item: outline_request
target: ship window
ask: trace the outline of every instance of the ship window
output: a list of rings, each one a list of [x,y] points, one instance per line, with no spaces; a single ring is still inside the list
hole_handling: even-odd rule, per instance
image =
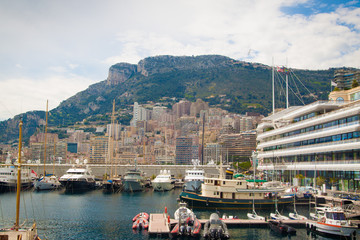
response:
[[[9,239],[8,235],[2,235],[1,237],[0,235],[0,240],[8,240]]]
[[[225,181],[223,181],[223,185],[225,185]]]
[[[336,220],[346,220],[344,213],[340,212],[336,212],[334,213],[333,214],[333,219]]]

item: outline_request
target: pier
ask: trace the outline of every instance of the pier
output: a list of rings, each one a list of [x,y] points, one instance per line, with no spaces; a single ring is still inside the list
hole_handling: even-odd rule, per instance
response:
[[[158,214],[150,214],[149,222],[149,226],[148,233],[154,235],[161,235],[170,234],[172,227],[179,221],[174,219],[168,219],[168,215],[164,213]],[[230,228],[236,228],[259,227],[267,227],[268,223],[267,220],[262,220],[240,219],[222,219],[226,225]],[[306,222],[312,221],[310,220],[282,220],[283,223],[297,228],[306,228]],[[207,219],[199,219],[202,226],[209,220]]]

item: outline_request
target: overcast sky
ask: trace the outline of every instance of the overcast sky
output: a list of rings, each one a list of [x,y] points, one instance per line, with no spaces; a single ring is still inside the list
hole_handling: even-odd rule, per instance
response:
[[[287,63],[289,67],[307,69],[327,69],[331,67],[360,67],[360,1],[320,0],[126,0],[106,1],[90,0],[41,0],[17,0],[15,1],[0,1],[0,121],[9,118],[17,114],[31,110],[45,110],[47,98],[51,109],[57,107],[60,102],[85,89],[92,84],[106,79],[109,67],[118,62],[136,63],[145,57],[159,55],[189,55],[218,54],[241,60],[271,65],[273,57],[276,65],[283,65]]]

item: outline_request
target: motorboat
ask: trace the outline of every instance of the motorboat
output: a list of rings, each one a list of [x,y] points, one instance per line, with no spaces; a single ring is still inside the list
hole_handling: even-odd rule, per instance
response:
[[[355,240],[356,236],[356,233],[358,226],[351,223],[351,221],[347,220],[345,215],[344,210],[338,207],[327,207],[318,212],[318,217],[316,221],[310,221],[306,222],[306,228],[310,229],[311,231],[334,236],[339,237],[349,237]]]
[[[296,229],[286,224],[282,223],[282,221],[273,220],[269,220],[268,223],[269,226],[272,231],[281,235],[295,235],[296,233]]]
[[[16,191],[17,187],[17,181],[18,173],[15,165],[11,165],[13,166],[7,166],[0,168],[0,193],[3,192],[12,192]],[[21,189],[24,190],[32,188],[33,184],[33,181],[31,177],[31,170],[29,169],[23,169],[21,172]]]
[[[204,225],[203,237],[206,239],[229,239],[230,237],[230,235],[226,224],[220,219],[218,214],[216,213],[212,213],[210,216],[210,218]]]
[[[135,168],[133,169],[128,170],[125,174],[123,181],[123,190],[126,192],[130,192],[143,191],[145,187],[146,183],[146,181],[144,173],[136,167],[136,161],[135,163]]]
[[[178,236],[184,236],[199,237],[200,235],[201,228],[201,224],[199,220],[197,219],[195,214],[190,209],[186,207],[186,203],[182,202],[181,201],[180,206],[174,213],[174,219],[178,221],[171,231],[171,235],[175,237]]]
[[[39,191],[42,190],[53,190],[61,188],[61,184],[58,179],[57,177],[52,174],[48,174],[44,177],[42,177],[34,182],[34,186],[35,190]]]
[[[199,169],[198,166],[200,165],[200,161],[197,159],[193,159],[192,161],[193,167],[194,168],[185,170],[184,185],[184,191],[194,192],[197,193],[201,192],[201,185],[204,181],[205,176],[205,172],[204,169]]]
[[[175,185],[175,181],[172,179],[171,175],[170,170],[160,170],[160,174],[156,176],[156,177],[152,182],[152,186],[154,190],[155,191],[168,191],[173,189]]]
[[[87,164],[86,166],[87,160],[84,160],[84,165],[80,165],[78,158],[77,160],[77,165],[75,165],[71,168],[67,170],[67,171],[64,175],[60,177],[59,181],[60,181],[61,185],[65,187],[66,191],[83,191],[92,190],[96,188],[96,182],[95,177],[90,169]]]
[[[149,214],[146,213],[146,212],[142,212],[138,214],[133,218],[133,224],[132,228],[135,230],[136,229],[142,230],[140,229],[147,229],[149,225]]]

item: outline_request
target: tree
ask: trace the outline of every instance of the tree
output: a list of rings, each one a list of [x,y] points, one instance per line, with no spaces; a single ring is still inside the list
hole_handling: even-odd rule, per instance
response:
[[[359,84],[355,78],[352,83],[352,88],[358,87],[359,85]]]

